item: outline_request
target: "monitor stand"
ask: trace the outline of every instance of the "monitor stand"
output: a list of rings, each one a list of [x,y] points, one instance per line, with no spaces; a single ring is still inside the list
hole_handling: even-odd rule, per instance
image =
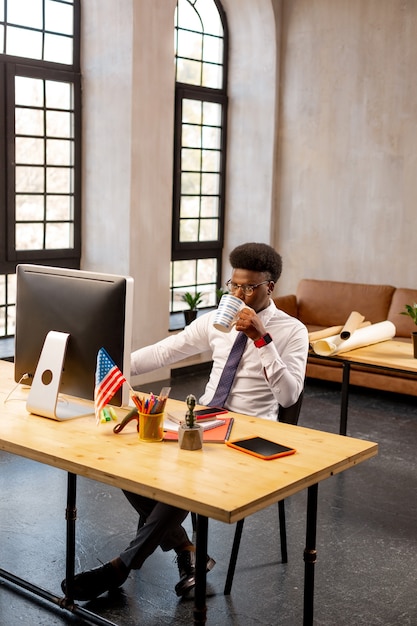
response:
[[[60,397],[59,392],[61,378],[68,341],[70,334],[56,331],[50,331],[46,337],[37,366],[27,401],[27,411],[45,417],[61,421],[83,416],[94,414],[94,409],[75,400]]]

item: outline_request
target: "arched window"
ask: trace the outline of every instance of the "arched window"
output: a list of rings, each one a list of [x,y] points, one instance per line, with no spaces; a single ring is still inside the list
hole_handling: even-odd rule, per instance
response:
[[[176,80],[174,156],[173,229],[171,276],[171,313],[184,309],[183,292],[201,292],[203,296],[202,306],[212,306],[216,304],[216,289],[220,286],[222,249],[223,245],[226,147],[227,97],[227,58],[228,42],[226,17],[219,0],[178,0],[175,16],[175,46]]]
[[[15,267],[18,262],[30,262],[79,267],[81,248],[80,175],[81,131],[80,48],[80,0],[3,0],[0,4],[0,146],[0,338],[14,335],[14,309]]]

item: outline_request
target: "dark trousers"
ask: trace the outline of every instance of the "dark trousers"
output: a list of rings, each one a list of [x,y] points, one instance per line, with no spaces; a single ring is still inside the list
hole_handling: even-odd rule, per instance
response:
[[[139,569],[147,558],[160,546],[163,551],[169,551],[191,542],[182,524],[189,512],[173,506],[161,503],[149,498],[126,491],[123,492],[145,523],[137,532],[136,536],[129,545],[120,555],[121,560],[130,569]]]

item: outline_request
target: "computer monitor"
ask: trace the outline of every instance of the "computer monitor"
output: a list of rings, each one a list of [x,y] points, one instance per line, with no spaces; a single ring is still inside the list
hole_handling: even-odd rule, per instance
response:
[[[92,408],[77,402],[76,398],[94,400],[95,376],[98,350],[103,346],[129,382],[133,308],[133,279],[125,276],[28,264],[17,265],[16,320],[15,345],[15,381],[31,385],[27,405],[30,412],[56,419],[66,419],[93,412]],[[125,382],[111,401],[115,405],[127,405],[129,401],[129,388]]]

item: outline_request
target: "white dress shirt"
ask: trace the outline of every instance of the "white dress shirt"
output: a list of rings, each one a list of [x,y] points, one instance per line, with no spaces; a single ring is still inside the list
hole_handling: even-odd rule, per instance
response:
[[[279,310],[271,299],[269,306],[257,314],[274,341],[260,348],[255,347],[254,342],[249,338],[238,368],[231,391],[225,405],[231,411],[273,420],[277,420],[278,404],[284,407],[290,406],[296,402],[303,388],[308,350],[308,333],[306,327],[298,320]],[[234,327],[228,334],[212,327],[215,310],[199,317],[178,334],[173,334],[161,341],[133,352],[131,358],[131,375],[142,374],[171,364],[190,356],[208,350],[212,351],[213,365],[205,391],[198,402],[203,405],[207,405],[213,397],[221,374],[237,334]]]

